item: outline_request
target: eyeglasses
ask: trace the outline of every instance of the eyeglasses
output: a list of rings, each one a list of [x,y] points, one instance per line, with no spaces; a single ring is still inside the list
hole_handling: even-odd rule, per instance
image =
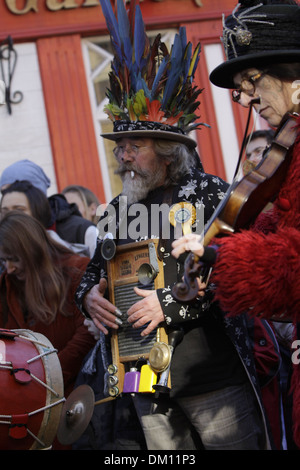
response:
[[[254,94],[256,89],[256,82],[262,78],[267,72],[258,72],[252,76],[242,79],[240,88],[232,91],[232,100],[235,102],[239,102],[241,98],[241,93],[245,93],[247,95],[251,97],[255,95]]]
[[[134,156],[135,157],[139,155],[140,149],[145,148],[152,148],[148,146],[129,145],[127,146],[118,145],[120,146],[116,146],[113,150],[115,157],[119,158],[123,156],[125,152],[125,151],[129,154]]]

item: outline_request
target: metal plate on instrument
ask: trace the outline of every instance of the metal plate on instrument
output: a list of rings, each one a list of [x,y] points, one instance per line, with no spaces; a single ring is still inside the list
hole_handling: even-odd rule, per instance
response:
[[[142,299],[134,291],[134,286],[145,289],[147,287],[137,284],[126,284],[128,285],[119,286],[114,290],[115,300],[115,305],[120,309],[123,314],[122,320],[124,325],[118,329],[118,335],[119,353],[120,357],[142,355],[148,354],[152,346],[156,340],[156,329],[146,337],[141,337],[141,332],[145,329],[147,325],[140,328],[133,328],[131,324],[127,322],[127,311],[131,305]],[[148,289],[152,287],[154,286],[147,286]]]

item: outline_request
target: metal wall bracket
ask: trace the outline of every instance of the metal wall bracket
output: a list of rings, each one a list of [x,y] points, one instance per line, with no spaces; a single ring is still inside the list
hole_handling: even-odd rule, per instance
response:
[[[15,91],[11,97],[11,86],[14,73],[16,68],[17,58],[17,53],[13,45],[13,41],[10,35],[0,44],[0,70],[1,74],[0,79],[4,82],[5,86],[5,103],[7,107],[9,114],[12,114],[12,110],[11,105],[20,103],[23,98],[23,93],[20,91]]]

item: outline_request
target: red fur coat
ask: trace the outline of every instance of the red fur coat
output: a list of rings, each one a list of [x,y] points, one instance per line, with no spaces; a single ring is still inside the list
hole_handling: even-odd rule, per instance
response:
[[[215,242],[219,245],[218,254],[212,279],[216,286],[216,296],[225,312],[231,315],[236,315],[246,311],[253,315],[261,315],[268,320],[271,316],[283,314],[297,323],[300,319],[300,152],[300,131],[294,147],[292,161],[285,180],[271,210],[260,215],[251,229],[240,232],[227,237],[218,238]],[[300,366],[295,366],[293,376],[295,438],[297,445],[300,446]]]

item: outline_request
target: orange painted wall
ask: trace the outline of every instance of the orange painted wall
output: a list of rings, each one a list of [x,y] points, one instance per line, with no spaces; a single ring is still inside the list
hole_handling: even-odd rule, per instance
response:
[[[86,186],[98,195],[101,202],[105,200],[102,178],[100,172],[98,152],[95,137],[94,128],[81,50],[81,39],[79,35],[70,35],[38,39],[37,46],[46,108],[58,189],[62,189],[69,184],[79,184]]]

